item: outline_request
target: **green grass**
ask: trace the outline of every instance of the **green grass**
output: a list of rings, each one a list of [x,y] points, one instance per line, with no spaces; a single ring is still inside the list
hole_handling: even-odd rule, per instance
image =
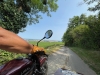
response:
[[[57,45],[58,44],[62,45],[64,43],[60,42],[40,42],[38,45],[40,47],[44,47],[45,48],[52,45]],[[36,41],[29,41],[29,43],[36,45],[37,45],[37,43]]]
[[[70,47],[70,49],[74,51],[76,53],[89,65],[97,74],[98,75],[100,75],[100,51],[92,50],[91,50],[87,49],[89,50],[80,48],[74,47]]]
[[[43,47],[48,55],[49,54],[50,54],[55,51],[59,49],[59,47],[63,46],[65,44],[61,42],[43,42],[43,41],[38,44],[39,47]],[[35,41],[29,41],[29,43],[36,45],[37,45],[37,42]]]
[[[18,54],[9,52],[2,50],[0,50],[0,65],[4,64],[4,63],[9,61],[10,60],[15,59],[13,58],[23,57],[24,56],[25,57],[27,55],[23,54]]]
[[[26,57],[26,55],[24,54],[18,54],[9,52],[2,50],[0,50],[0,65],[4,64],[4,63],[9,61],[10,60],[15,59],[13,58],[24,57],[22,56]],[[45,48],[46,53],[49,54],[50,54],[55,51],[61,46],[59,45],[63,45],[63,43],[61,42],[40,42],[39,45],[39,47],[41,47]],[[28,43],[35,44],[35,46],[37,42],[35,41],[31,41]]]

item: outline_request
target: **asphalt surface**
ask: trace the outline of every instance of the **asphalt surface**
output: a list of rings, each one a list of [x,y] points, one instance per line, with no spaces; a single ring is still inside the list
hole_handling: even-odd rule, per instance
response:
[[[80,57],[68,48],[66,47],[62,47],[61,49],[54,53],[50,55],[49,54],[48,63],[48,75],[52,75],[52,73],[53,73],[58,69],[64,67],[67,69],[71,69],[70,70],[79,72],[85,75],[97,75],[93,70],[89,68],[89,66],[85,63],[84,62]]]

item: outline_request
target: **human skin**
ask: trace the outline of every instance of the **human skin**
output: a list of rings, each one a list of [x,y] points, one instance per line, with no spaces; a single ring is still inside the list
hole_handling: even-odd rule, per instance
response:
[[[31,53],[33,46],[23,39],[14,33],[5,29],[1,27],[0,28],[0,49],[5,50],[11,52],[19,53],[23,53],[26,54]]]

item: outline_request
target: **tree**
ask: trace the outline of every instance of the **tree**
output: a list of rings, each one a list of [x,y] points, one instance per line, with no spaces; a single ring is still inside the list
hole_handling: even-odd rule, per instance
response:
[[[98,14],[93,16],[89,16],[87,21],[89,22],[87,23],[90,29],[90,31],[89,35],[91,40],[94,44],[94,48],[100,48],[100,40],[99,42],[100,38],[99,39],[100,35],[100,13],[98,13]]]
[[[80,25],[84,25],[85,23],[86,15],[84,14],[79,15],[81,16],[74,16],[74,17],[69,19],[68,28],[64,34],[62,38],[62,40],[65,44],[65,45],[69,46],[67,45],[71,46],[74,45],[75,41],[74,36],[73,38],[72,32],[76,27]]]
[[[86,48],[99,49],[100,47],[100,40],[99,42],[100,38],[99,39],[100,35],[100,13],[96,14],[98,15],[91,15],[86,17],[86,16],[82,14],[80,16],[76,16],[78,17],[79,17],[77,21],[76,17],[75,15],[73,18],[69,19],[69,21],[68,26],[69,24],[68,28],[64,34],[62,39],[65,44],[65,45],[70,46],[78,46]]]
[[[68,27],[70,28],[74,28],[78,26],[79,25],[85,24],[86,15],[84,14],[79,15],[81,16],[74,16],[74,17],[69,19]]]
[[[86,47],[90,47],[88,46],[89,38],[88,40],[89,30],[90,30],[88,26],[89,25],[80,25],[78,26],[72,30],[71,29],[70,33],[72,36],[74,40],[74,44],[75,46]]]
[[[82,25],[83,24],[84,25],[87,17],[86,16],[85,14],[81,14],[79,19],[80,23],[78,23]]]
[[[63,36],[62,39],[62,40],[65,44],[65,46],[72,46],[74,42],[74,40],[72,36],[69,31],[66,31]]]
[[[25,28],[27,24],[28,20],[26,13],[25,15],[23,11],[18,12],[18,9],[16,9],[16,6],[12,0],[12,2],[8,1],[7,1],[3,3],[0,3],[0,14],[1,12],[0,17],[0,26],[1,26],[6,29],[14,32],[17,33],[20,31],[23,31],[23,28]]]
[[[85,3],[89,5],[95,3],[95,5],[93,7],[89,7],[88,10],[91,11],[99,11],[100,9],[100,0],[83,0]]]
[[[1,26],[6,29],[14,32],[17,33],[25,30],[24,28],[29,24],[35,23],[33,24],[39,23],[39,19],[43,18],[42,17],[40,14],[39,16],[40,12],[44,14],[45,14],[46,12],[47,16],[51,16],[50,13],[51,12],[55,12],[57,9],[58,7],[57,3],[56,5],[57,0],[47,0],[49,1],[45,0],[0,0],[0,26]]]
[[[78,24],[79,26],[79,16],[74,16],[74,17],[69,19],[68,27],[71,28],[75,28]]]

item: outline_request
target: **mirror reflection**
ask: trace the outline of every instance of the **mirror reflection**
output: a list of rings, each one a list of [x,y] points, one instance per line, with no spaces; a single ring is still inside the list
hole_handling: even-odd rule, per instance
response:
[[[45,38],[47,39],[51,37],[53,33],[51,30],[48,30],[45,34]]]

